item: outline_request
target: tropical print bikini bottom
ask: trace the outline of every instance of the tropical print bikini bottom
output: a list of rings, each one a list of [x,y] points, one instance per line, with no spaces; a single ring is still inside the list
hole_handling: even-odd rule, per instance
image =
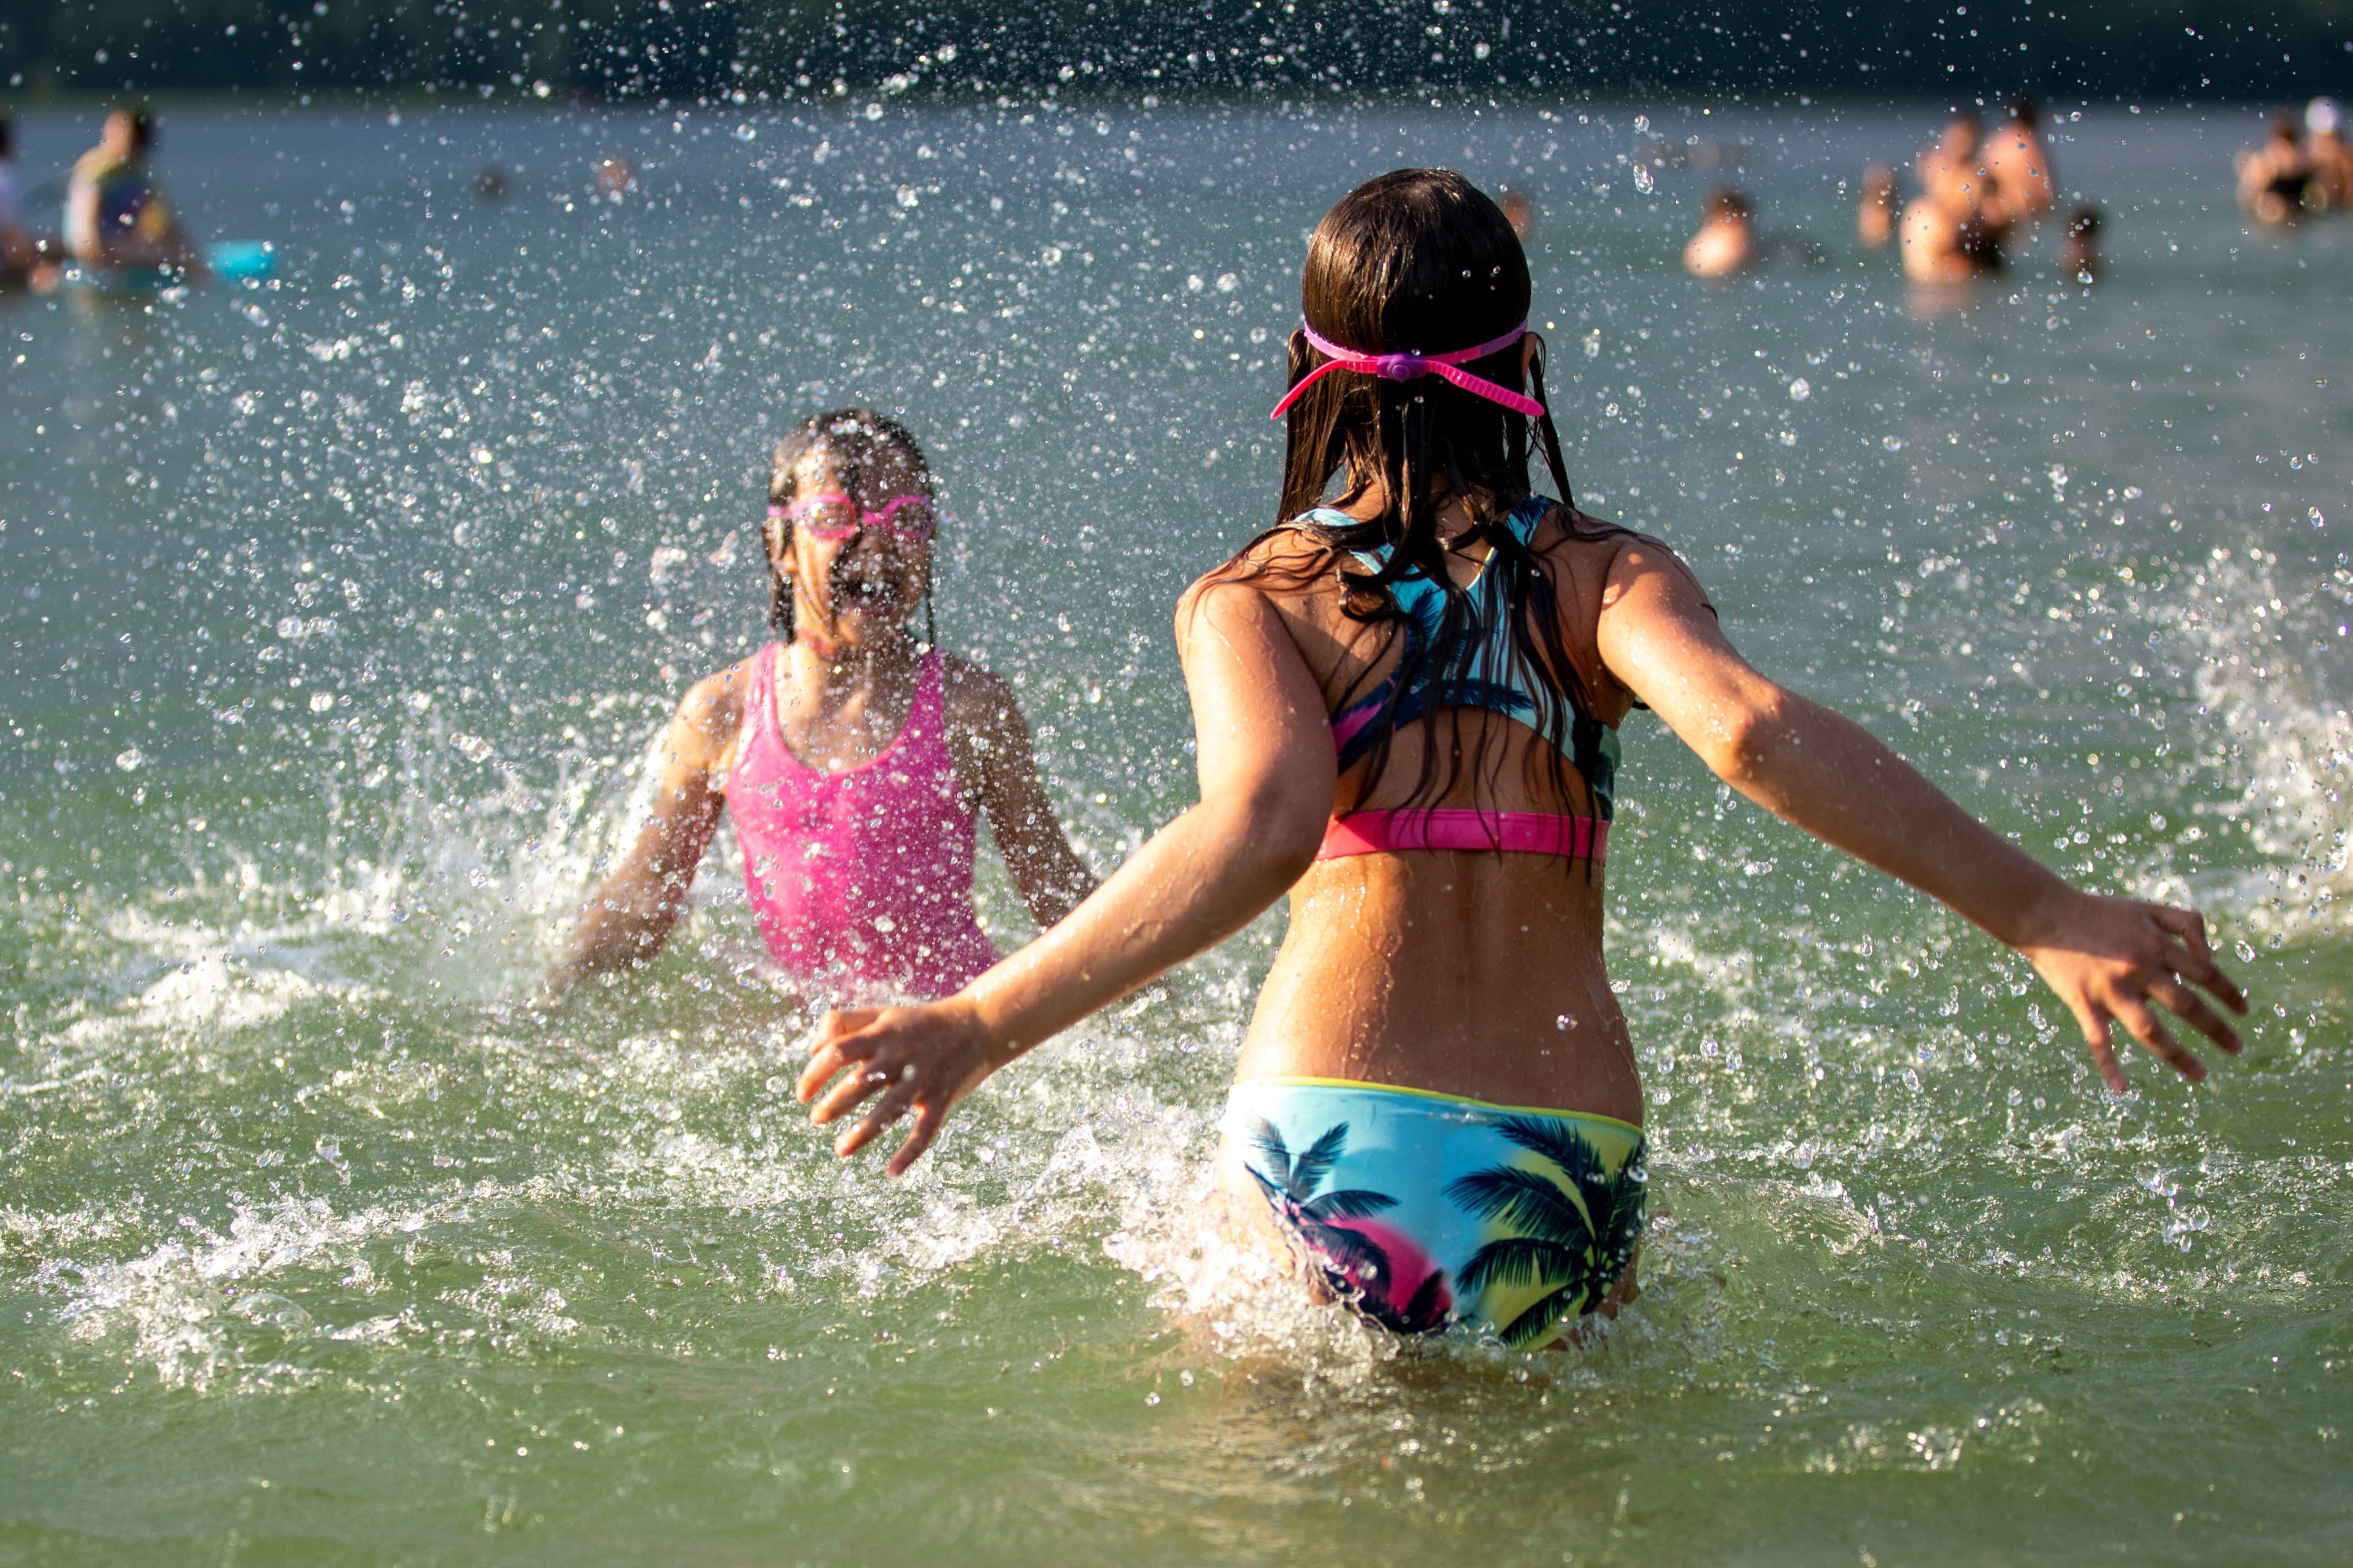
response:
[[[1235,1084],[1221,1122],[1284,1230],[1333,1291],[1364,1316],[1400,1333],[1434,1332],[1458,1322],[1524,1348],[1553,1342],[1601,1302],[1630,1265],[1644,1226],[1647,1144],[1639,1127],[1601,1115],[1504,1107],[1434,1092],[1335,1079],[1293,1078]]]

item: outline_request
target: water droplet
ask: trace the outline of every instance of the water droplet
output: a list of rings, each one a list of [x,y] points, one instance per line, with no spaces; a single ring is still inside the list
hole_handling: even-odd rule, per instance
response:
[[[1788,394],[1792,401],[1802,402],[1810,397],[1811,390],[1810,383],[1805,377],[1793,378],[1788,386]]]

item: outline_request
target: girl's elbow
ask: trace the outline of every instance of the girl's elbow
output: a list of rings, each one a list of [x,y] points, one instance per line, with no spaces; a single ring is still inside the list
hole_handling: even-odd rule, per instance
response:
[[[1250,814],[1248,839],[1252,857],[1286,887],[1303,875],[1314,861],[1326,830],[1331,804],[1329,795],[1297,789],[1272,790]]]
[[[1762,700],[1750,703],[1714,725],[1702,756],[1715,774],[1736,789],[1755,784],[1767,776],[1788,740],[1787,695],[1777,690]]]

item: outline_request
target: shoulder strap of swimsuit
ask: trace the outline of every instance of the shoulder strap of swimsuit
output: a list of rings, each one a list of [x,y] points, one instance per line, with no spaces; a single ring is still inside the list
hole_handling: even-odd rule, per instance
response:
[[[752,659],[733,755],[728,767],[729,782],[744,777],[746,768],[753,764],[757,743],[764,733],[770,735],[780,751],[784,750],[780,724],[776,716],[775,669],[779,646],[773,642],[764,647]]]
[[[911,708],[908,723],[911,732],[919,736],[936,736],[944,741],[945,731],[944,654],[934,647],[927,649],[919,661],[917,688]]]

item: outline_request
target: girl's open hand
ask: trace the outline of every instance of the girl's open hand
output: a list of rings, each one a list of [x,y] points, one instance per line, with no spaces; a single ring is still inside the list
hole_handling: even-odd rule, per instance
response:
[[[2233,1012],[2243,1015],[2248,1005],[2238,985],[2216,965],[2200,915],[2189,910],[2064,889],[2058,909],[2036,938],[2017,945],[2078,1019],[2104,1081],[2113,1093],[2126,1093],[2127,1082],[2110,1038],[2110,1023],[2120,1023],[2145,1047],[2193,1083],[2205,1078],[2204,1066],[2172,1037],[2150,1004],[2160,1004],[2229,1054],[2242,1048],[2238,1033],[2190,987],[2203,988]]]
[[[912,1110],[916,1119],[906,1140],[886,1165],[890,1175],[902,1175],[934,1141],[951,1108],[1003,1062],[992,1050],[976,1013],[952,1001],[923,1006],[830,1010],[822,1021],[812,1058],[798,1080],[796,1096],[803,1104],[817,1100],[811,1121],[821,1126],[852,1113],[862,1100],[879,1095],[855,1125],[840,1133],[834,1145],[838,1156],[851,1156]]]

